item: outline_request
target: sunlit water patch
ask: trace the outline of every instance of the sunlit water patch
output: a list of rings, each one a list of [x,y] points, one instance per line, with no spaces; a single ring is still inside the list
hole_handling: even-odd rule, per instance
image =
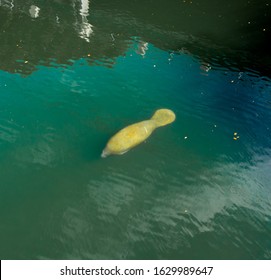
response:
[[[270,161],[271,147],[270,132],[271,110],[270,79],[250,70],[242,71],[203,62],[187,53],[161,50],[137,37],[126,43],[130,47],[124,55],[110,61],[92,61],[90,66],[88,58],[83,58],[62,66],[52,61],[51,67],[36,66],[37,70],[27,77],[0,71],[0,163],[1,167],[0,202],[0,257],[22,259],[30,258],[112,259],[154,259],[263,258],[271,258],[271,230]],[[108,139],[118,130],[129,124],[149,118],[157,108],[169,108],[175,112],[177,118],[173,124],[160,128],[144,143],[123,155],[102,159],[100,155]]]

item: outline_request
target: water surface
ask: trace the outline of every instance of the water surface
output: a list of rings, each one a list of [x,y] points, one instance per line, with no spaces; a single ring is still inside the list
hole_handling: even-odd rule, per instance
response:
[[[253,56],[253,46],[238,39],[223,43],[227,30],[219,37],[215,27],[210,33],[208,22],[196,29],[201,22],[197,15],[192,27],[188,24],[191,17],[180,19],[173,7],[161,3],[152,9],[151,3],[144,10],[131,1],[131,7],[124,7],[121,0],[113,4],[108,1],[53,1],[49,4],[42,1],[0,1],[0,56],[0,167],[0,259],[271,259],[271,223],[270,166],[271,80],[267,70],[270,66],[264,52],[259,56]],[[118,130],[129,124],[149,118],[158,108],[171,108],[177,117],[173,124],[159,129],[144,143],[124,155],[102,159],[100,155],[108,139]],[[168,22],[161,12],[162,8],[173,15]],[[208,4],[200,7],[215,19]],[[247,35],[242,29],[239,34]]]

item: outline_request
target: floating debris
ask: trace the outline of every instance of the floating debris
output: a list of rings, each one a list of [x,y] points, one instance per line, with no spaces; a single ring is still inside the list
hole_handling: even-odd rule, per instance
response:
[[[240,137],[237,132],[234,132],[233,137],[234,140],[238,140]]]

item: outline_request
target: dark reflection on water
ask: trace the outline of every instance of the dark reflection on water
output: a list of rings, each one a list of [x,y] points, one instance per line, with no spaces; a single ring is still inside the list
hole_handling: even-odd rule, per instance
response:
[[[220,1],[219,5],[213,5],[213,1],[171,1],[170,3],[163,1],[134,1],[107,1],[70,0],[65,1],[57,0],[48,2],[36,1],[34,6],[33,1],[13,1],[5,0],[0,3],[0,15],[1,69],[12,72],[28,74],[35,70],[37,64],[49,65],[53,58],[58,63],[68,63],[72,59],[84,57],[88,59],[89,63],[99,60],[103,62],[107,61],[109,67],[117,57],[124,54],[129,47],[128,43],[131,36],[138,36],[162,49],[176,51],[187,52],[199,58],[206,63],[235,67],[242,72],[245,66],[255,68],[266,74],[270,72],[270,44],[268,39],[270,35],[269,21],[270,15],[270,5],[264,1]]]
[[[256,32],[256,25],[263,29],[270,7],[260,0],[253,15],[256,1],[222,2],[214,8],[209,1],[167,1],[139,1],[34,1],[1,1],[0,7],[0,167],[0,258],[28,259],[271,259],[271,205],[270,188],[271,122],[270,67],[265,36],[269,31]],[[110,136],[124,126],[150,117],[156,109],[163,107],[171,108],[177,115],[176,123],[156,131],[148,141],[123,156],[101,159],[100,154]],[[252,29],[244,24],[251,20]],[[255,50],[261,47],[261,51],[258,55]]]

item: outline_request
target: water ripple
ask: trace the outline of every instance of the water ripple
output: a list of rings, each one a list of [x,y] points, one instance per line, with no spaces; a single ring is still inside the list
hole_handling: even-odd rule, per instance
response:
[[[0,141],[11,143],[14,143],[18,137],[21,129],[19,125],[17,125],[13,120],[9,120],[4,119],[0,120]]]

